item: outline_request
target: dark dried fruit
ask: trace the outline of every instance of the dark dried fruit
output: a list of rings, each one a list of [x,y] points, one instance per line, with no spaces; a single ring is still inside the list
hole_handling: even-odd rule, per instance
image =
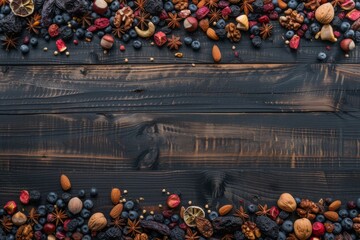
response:
[[[140,223],[140,224],[142,228],[155,231],[163,235],[169,236],[170,234],[170,230],[168,226],[164,224],[155,221],[149,220],[142,220]]]
[[[240,229],[243,222],[241,219],[241,218],[230,216],[226,216],[224,217],[218,217],[214,219],[212,223],[215,230],[221,232],[232,232],[238,229]]]
[[[172,229],[170,234],[171,240],[184,240],[185,238],[185,231],[178,227],[174,227],[176,228]]]
[[[259,229],[260,229],[261,233],[272,239],[277,239],[279,234],[279,227],[276,223],[276,222],[265,216],[260,216],[256,218],[256,224]]]
[[[114,227],[110,227],[112,228],[107,229],[106,233],[107,237],[108,240],[112,240],[121,239],[122,235],[122,233],[121,229]]]
[[[213,228],[210,222],[210,221],[205,218],[199,217],[195,218],[196,226],[199,232],[204,236],[208,238],[210,238],[213,234]]]
[[[44,26],[49,26],[52,22],[52,18],[54,14],[55,8],[55,0],[47,0],[46,2],[45,0],[41,13],[42,18],[41,20]]]
[[[63,10],[67,12],[72,15],[82,15],[86,13],[86,6],[84,1],[82,0],[56,0],[56,3],[55,3],[58,8]]]
[[[5,34],[14,35],[19,34],[22,30],[22,23],[20,17],[16,16],[12,13],[11,13],[7,15],[2,19],[0,21],[0,25]]]
[[[163,8],[163,5],[162,0],[147,0],[144,7],[146,12],[150,13],[152,15],[156,15],[162,12]]]
[[[67,26],[64,26],[59,29],[60,36],[63,40],[67,41],[72,39],[73,35],[73,33],[72,29]]]

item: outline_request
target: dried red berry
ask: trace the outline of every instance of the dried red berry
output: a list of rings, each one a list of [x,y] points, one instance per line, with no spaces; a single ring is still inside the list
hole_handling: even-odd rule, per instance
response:
[[[196,11],[196,18],[200,19],[198,20],[205,18],[209,12],[210,11],[208,7],[204,6],[200,8]]]
[[[257,25],[257,22],[255,21],[249,21],[249,28],[251,28],[255,25]]]
[[[173,222],[168,225],[170,229],[173,229],[176,225],[177,227],[177,223],[175,222]]]
[[[279,15],[277,11],[271,11],[269,14],[269,18],[272,20],[277,20],[279,17]]]
[[[338,31],[334,31],[334,35],[337,39],[338,38],[341,36],[341,33]]]
[[[59,34],[59,26],[56,24],[51,24],[48,29],[48,34],[49,32],[50,37],[53,37],[51,38],[58,36]]]
[[[94,25],[99,29],[103,29],[109,26],[110,24],[110,22],[108,18],[99,18],[94,21]]]
[[[277,206],[272,206],[269,211],[269,216],[272,220],[276,220],[276,219],[278,216],[280,212],[279,208],[275,207]]]
[[[223,17],[227,17],[230,13],[231,14],[232,11],[230,7],[229,6],[225,7],[224,9],[222,9],[221,13]]]
[[[124,45],[120,45],[119,49],[121,50],[119,51],[125,51],[125,46]]]
[[[73,42],[75,45],[78,45],[78,40],[76,39],[74,39]]]
[[[269,4],[264,4],[263,7],[263,11],[266,13],[273,11],[274,9],[275,8],[273,3],[267,3]]]
[[[260,23],[269,23],[270,21],[269,17],[266,15],[264,15],[260,17],[259,16],[258,21]]]
[[[164,9],[160,14],[159,16],[160,20],[166,20],[168,17],[168,15],[166,11]]]
[[[352,21],[355,21],[360,18],[360,10],[357,10],[355,9],[346,14],[346,18],[347,18]]]
[[[348,202],[347,203],[347,208],[350,209],[355,209],[357,206],[355,201],[350,201]]]
[[[296,50],[298,49],[300,42],[300,36],[296,35],[295,35],[290,39],[289,46],[290,48]]]
[[[20,193],[20,202],[25,205],[27,205],[29,203],[30,199],[30,195],[28,191],[26,190],[22,190]]]
[[[229,6],[230,4],[228,1],[223,0],[219,1],[218,6],[218,7],[223,9],[224,8]]]
[[[5,204],[4,208],[6,212],[10,215],[14,214],[17,210],[17,204],[13,201],[9,201]]]
[[[67,48],[64,41],[62,39],[58,39],[56,42],[56,45],[59,52],[64,52]]]
[[[342,21],[344,19],[346,15],[345,12],[341,12],[337,15]]]
[[[187,225],[184,223],[180,223],[179,226],[181,229],[186,230],[187,229]]]
[[[154,38],[155,44],[160,47],[160,46],[164,45],[167,41],[167,38],[165,33],[161,31],[160,31],[156,33],[155,32]]]
[[[50,223],[46,223],[43,228],[43,230],[46,234],[50,234],[54,232],[55,232],[55,224]]]
[[[180,202],[180,197],[176,194],[171,194],[167,199],[167,203],[168,207],[173,208],[174,208],[178,207],[181,201]]]
[[[62,240],[66,238],[66,237],[65,233],[61,232],[58,231],[58,233],[57,231],[55,237],[56,235],[56,239]]]
[[[310,20],[314,19],[315,15],[314,11],[307,13],[307,18]]]
[[[172,215],[172,211],[170,210],[164,210],[162,213],[162,215],[166,218],[170,218]]]
[[[87,31],[92,32],[94,32],[98,30],[97,26],[93,25],[89,26],[87,29]]]
[[[312,226],[312,233],[314,236],[319,237],[323,236],[325,233],[325,228],[323,224],[324,223],[318,222],[314,222]]]

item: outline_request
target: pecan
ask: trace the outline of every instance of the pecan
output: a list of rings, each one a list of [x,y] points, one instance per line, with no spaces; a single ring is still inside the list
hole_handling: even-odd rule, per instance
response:
[[[125,31],[131,28],[134,18],[134,14],[132,9],[128,6],[127,6],[118,10],[115,15],[114,20],[114,25],[119,28],[119,27],[123,26],[123,27]]]
[[[230,23],[226,25],[225,29],[227,33],[227,37],[233,42],[239,42],[241,38],[241,34],[239,30],[237,29],[235,24],[234,23]]]
[[[300,28],[304,20],[304,16],[303,16],[296,11],[289,8],[285,11],[284,12],[285,16],[280,16],[279,21],[281,25],[282,26],[288,29],[291,29],[296,30]],[[307,204],[309,203],[305,203],[303,204]]]

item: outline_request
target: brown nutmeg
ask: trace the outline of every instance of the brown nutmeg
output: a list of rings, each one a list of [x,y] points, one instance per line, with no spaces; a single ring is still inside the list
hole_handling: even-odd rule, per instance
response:
[[[306,218],[300,218],[302,219],[297,219],[294,223],[294,230],[296,237],[300,240],[304,240],[308,239],[311,235],[312,233],[312,225],[310,221]]]
[[[295,211],[297,206],[296,201],[292,195],[288,193],[285,193],[281,194],[277,202],[278,207],[283,210],[287,212],[291,212]]]
[[[194,17],[190,16],[188,17],[184,20],[183,25],[186,31],[191,32],[193,32],[197,30],[198,26],[198,20]]]
[[[315,13],[315,17],[317,21],[323,24],[328,24],[333,20],[334,16],[334,8],[330,2],[323,4],[316,9]]]
[[[77,214],[82,210],[83,204],[81,200],[77,197],[73,197],[73,199],[72,197],[68,203],[68,210],[73,214]]]
[[[104,213],[98,212],[96,213],[94,213],[90,218],[88,222],[88,226],[91,231],[99,231],[106,227],[107,225],[107,220],[103,214]]]

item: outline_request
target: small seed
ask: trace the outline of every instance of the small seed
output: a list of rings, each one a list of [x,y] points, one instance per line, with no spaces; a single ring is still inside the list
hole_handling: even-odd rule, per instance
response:
[[[150,211],[150,214],[153,215],[154,215],[154,211]]]
[[[163,207],[162,204],[159,204],[158,207],[161,208]]]
[[[170,192],[165,193],[168,195],[170,195]]]
[[[70,52],[67,51],[65,54],[67,55],[65,56],[70,56]]]
[[[149,60],[152,62],[154,61],[154,58],[152,57],[151,56]]]
[[[211,211],[210,209],[206,211],[208,212],[206,213],[209,213],[210,215]]]
[[[166,191],[165,187],[163,190],[162,188],[162,192],[165,193]]]
[[[126,202],[126,199],[124,198],[123,197],[122,202]]]
[[[235,50],[236,48],[236,46],[232,46],[232,50]]]
[[[140,215],[140,219],[144,219],[144,216],[142,215]]]
[[[56,56],[60,53],[58,51],[54,51],[54,55]]]
[[[208,203],[207,205],[206,203],[205,208],[208,209],[209,207]]]
[[[126,63],[128,63],[128,58],[125,58],[124,61]]]
[[[123,193],[126,194],[129,192],[126,190],[124,190]]]
[[[286,40],[285,43],[286,44],[288,45],[290,43],[289,40]]]
[[[44,46],[43,51],[48,51],[48,49],[49,48],[45,47]]]
[[[188,205],[192,205],[192,201],[188,201]]]
[[[192,67],[195,67],[196,66],[195,63],[192,63]]]
[[[144,215],[146,212],[145,208],[142,212]]]
[[[144,201],[144,198],[142,197],[139,198],[140,201]]]

